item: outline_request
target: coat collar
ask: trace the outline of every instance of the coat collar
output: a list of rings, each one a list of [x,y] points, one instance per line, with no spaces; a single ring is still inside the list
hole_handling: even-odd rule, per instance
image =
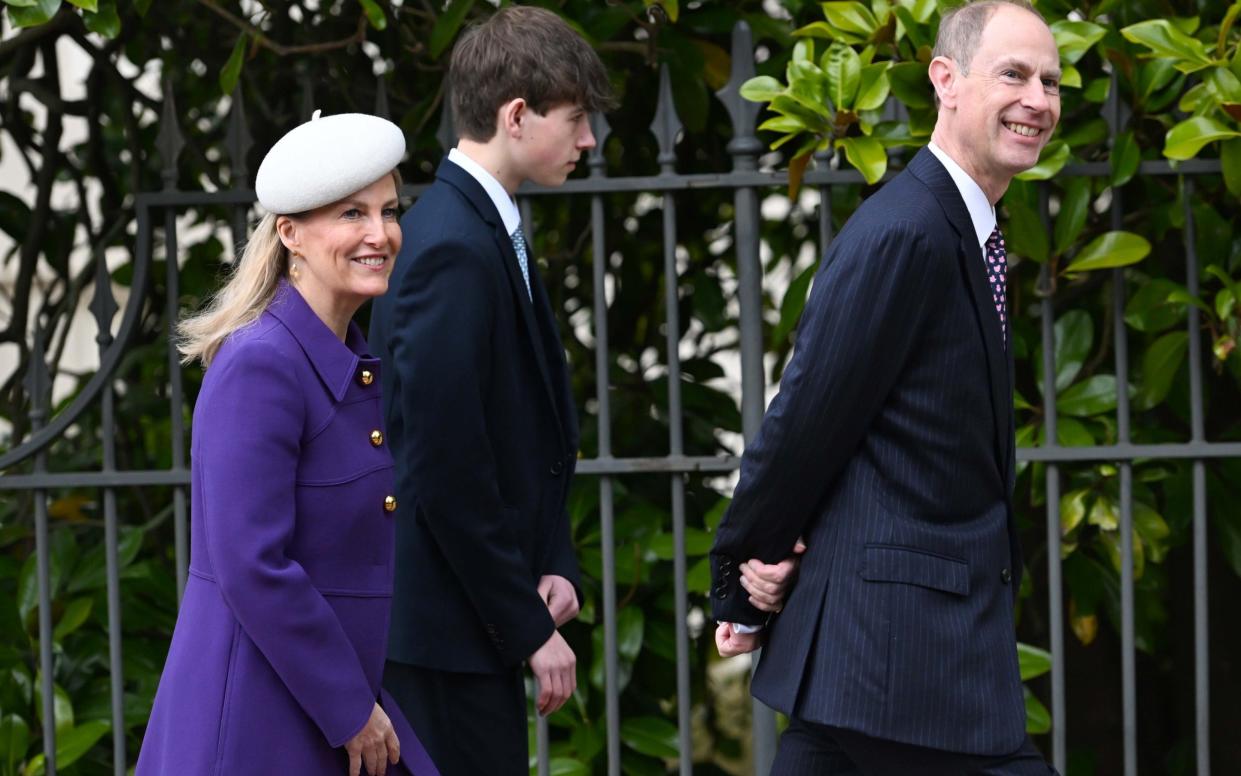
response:
[[[977,324],[983,337],[991,392],[997,462],[1007,483],[1012,470],[1011,437],[1012,415],[1011,340],[1005,344],[1003,330],[995,308],[986,274],[984,260],[974,224],[956,183],[942,163],[928,149],[922,148],[905,169],[926,185],[958,235],[959,241],[958,257],[968,286]]]
[[[378,370],[378,360],[369,354],[365,337],[356,322],[350,322],[345,341],[341,341],[315,313],[301,295],[286,279],[281,278],[274,298],[266,311],[280,321],[299,344],[324,385],[337,403],[342,400],[361,364],[365,363],[372,370]]]

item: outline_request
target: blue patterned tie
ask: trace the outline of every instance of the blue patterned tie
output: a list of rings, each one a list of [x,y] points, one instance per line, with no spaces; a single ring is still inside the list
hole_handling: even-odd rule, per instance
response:
[[[530,284],[528,265],[528,253],[523,231],[520,225],[511,235],[512,242],[527,289],[528,295],[532,302],[532,292]]]
[[[986,268],[994,302],[1001,325],[1001,341],[1006,349],[1006,278],[1007,270],[1005,241],[997,225],[986,242],[985,247],[985,254]]]

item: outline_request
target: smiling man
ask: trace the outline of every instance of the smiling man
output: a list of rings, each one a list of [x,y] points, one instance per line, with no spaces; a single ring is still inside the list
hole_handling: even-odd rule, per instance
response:
[[[795,352],[756,438],[745,450],[738,485],[711,552],[717,646],[727,656],[767,645],[751,686],[755,696],[790,716],[772,772],[780,776],[811,774],[1025,775],[1054,773],[1025,733],[1025,706],[1017,659],[1013,610],[1023,568],[1011,503],[1015,460],[1005,248],[994,209],[1014,175],[1034,165],[1059,120],[1059,55],[1045,21],[1025,2],[986,0],[944,14],[929,74],[940,108],[931,143],[851,217],[822,262],[800,324]],[[770,618],[755,608],[741,568],[751,558],[771,564],[789,555],[799,536],[806,537],[799,576],[779,614]],[[735,624],[768,626],[751,633]]]
[[[448,81],[453,119],[460,142],[439,166],[435,181],[400,221],[405,240],[386,295],[374,304],[370,334],[371,350],[381,358],[386,418],[402,510],[396,528],[396,574],[385,685],[412,719],[444,776],[525,776],[529,772],[523,661],[539,681],[538,712],[548,715],[564,703],[576,687],[576,657],[557,629],[578,614],[578,572],[565,505],[578,447],[578,428],[558,326],[521,225],[514,194],[525,180],[552,187],[562,184],[584,152],[596,146],[587,115],[612,103],[606,72],[592,47],[555,13],[535,7],[506,6],[462,35],[451,54]]]

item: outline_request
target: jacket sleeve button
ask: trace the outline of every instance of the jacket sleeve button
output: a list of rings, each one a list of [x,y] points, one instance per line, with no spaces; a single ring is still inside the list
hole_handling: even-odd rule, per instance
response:
[[[1011,572],[1009,568],[1005,567],[1001,571],[1000,575],[1002,583],[1006,585],[1010,584],[1011,580]]]
[[[374,380],[374,375],[369,369],[362,369],[359,375],[359,382],[364,386],[370,386]]]
[[[384,511],[390,513],[394,512],[397,508],[397,499],[391,495],[385,497],[383,504]]]
[[[373,447],[379,447],[383,444],[384,438],[383,433],[377,429],[370,432],[370,441]]]
[[[555,459],[552,463],[550,467],[550,472],[551,476],[558,476],[562,473],[563,469],[563,462],[559,459]]]

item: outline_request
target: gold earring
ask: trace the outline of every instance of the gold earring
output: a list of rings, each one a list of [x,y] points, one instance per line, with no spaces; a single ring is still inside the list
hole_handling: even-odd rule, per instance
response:
[[[299,278],[300,274],[300,268],[296,260],[302,257],[297,253],[293,253],[292,256],[294,260],[290,262],[289,273],[290,277],[295,280]]]

